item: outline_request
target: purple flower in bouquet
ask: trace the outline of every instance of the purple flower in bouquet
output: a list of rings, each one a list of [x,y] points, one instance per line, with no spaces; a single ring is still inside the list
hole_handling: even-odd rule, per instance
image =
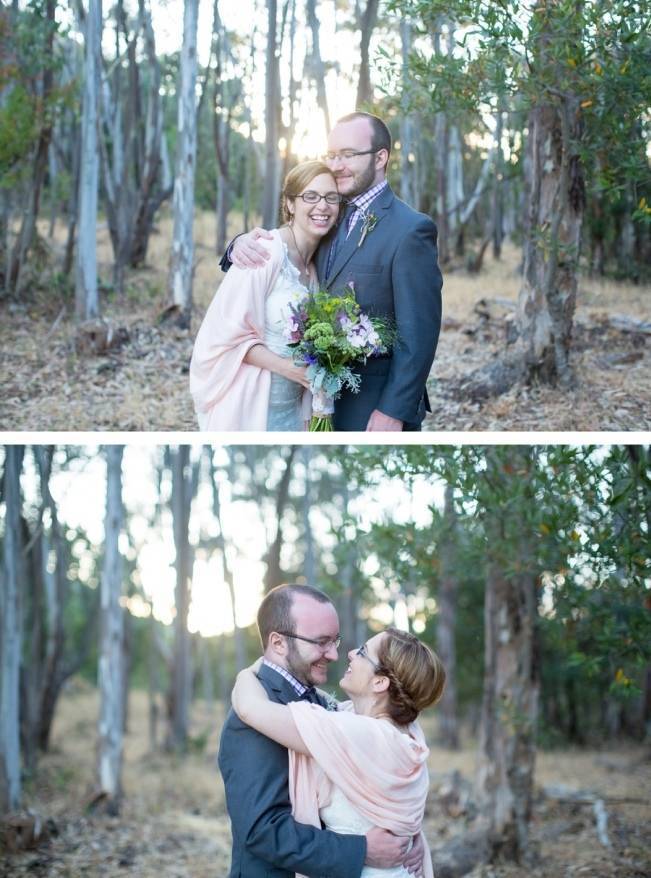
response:
[[[355,300],[353,284],[351,282],[344,294],[336,296],[325,290],[310,293],[301,303],[290,304],[288,320],[283,330],[288,343],[293,349],[293,358],[295,363],[308,367],[307,374],[312,392],[313,415],[309,430],[314,431],[331,430],[334,402],[345,386],[352,392],[359,392],[361,377],[353,369],[356,364],[364,364],[369,357],[389,350],[394,337],[393,329],[387,321],[366,315]]]

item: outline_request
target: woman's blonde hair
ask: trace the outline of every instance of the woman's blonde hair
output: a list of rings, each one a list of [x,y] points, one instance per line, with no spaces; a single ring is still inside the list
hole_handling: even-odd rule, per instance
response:
[[[404,725],[414,721],[421,710],[436,703],[440,699],[444,689],[446,676],[444,667],[436,653],[412,634],[390,627],[385,632],[387,636],[382,638],[378,651],[379,675],[388,677],[389,683],[388,693],[389,697],[388,712],[394,722]]]
[[[287,175],[285,179],[282,192],[281,211],[281,217],[284,222],[289,223],[292,217],[287,204],[288,199],[293,201],[315,177],[323,174],[327,174],[335,179],[332,171],[327,165],[320,161],[310,161],[297,164]]]

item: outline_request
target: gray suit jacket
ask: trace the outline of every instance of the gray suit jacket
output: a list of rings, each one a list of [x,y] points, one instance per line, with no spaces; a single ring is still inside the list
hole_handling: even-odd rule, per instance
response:
[[[232,826],[233,844],[229,878],[293,878],[296,872],[315,878],[360,878],[366,853],[366,842],[364,836],[342,835],[296,822],[292,817],[288,786],[288,754],[285,748],[248,727],[231,709],[222,730],[218,759],[226,790],[226,803]],[[296,692],[284,678],[272,669],[262,665],[259,678],[272,701],[283,704],[299,699]]]
[[[334,428],[340,430],[364,430],[371,412],[376,408],[385,414],[404,421],[407,429],[418,428],[425,415],[425,384],[433,362],[440,330],[442,277],[438,266],[436,226],[429,217],[414,210],[395,196],[388,185],[370,205],[369,212],[377,216],[377,223],[359,247],[363,223],[359,219],[345,243],[339,248],[329,274],[325,277],[330,237],[322,242],[315,258],[321,285],[335,293],[341,291],[348,281],[353,281],[357,300],[363,310],[372,315],[386,317],[395,322],[398,340],[390,357],[369,360],[365,367],[355,369],[362,377],[361,391],[356,395],[346,390],[335,403]]]

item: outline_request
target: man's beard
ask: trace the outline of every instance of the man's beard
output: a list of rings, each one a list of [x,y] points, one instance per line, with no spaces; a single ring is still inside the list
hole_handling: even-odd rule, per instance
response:
[[[347,193],[345,197],[349,200],[358,196],[367,191],[374,184],[375,174],[374,163],[375,157],[370,155],[367,168],[362,171],[358,177],[353,190]]]
[[[302,658],[294,641],[290,639],[287,660],[287,670],[300,682],[311,687],[313,683],[311,677],[311,668],[312,662],[306,660]]]

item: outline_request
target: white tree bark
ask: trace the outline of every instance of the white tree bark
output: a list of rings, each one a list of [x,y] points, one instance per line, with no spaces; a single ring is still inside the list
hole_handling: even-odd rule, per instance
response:
[[[302,507],[303,524],[305,539],[304,574],[308,584],[314,585],[316,581],[316,561],[314,536],[310,518],[310,513],[312,506],[312,484],[310,472],[313,458],[313,449],[308,445],[302,447],[302,455],[304,467],[304,497]]]
[[[97,278],[96,235],[99,164],[98,133],[98,117],[100,74],[100,51],[102,28],[102,0],[89,0],[89,8],[85,23],[85,61],[82,121],[82,142],[79,193],[79,229],[76,262],[76,279],[75,308],[77,318],[82,320],[96,318],[99,314]]]
[[[400,23],[400,28],[402,52],[403,102],[400,120],[400,154],[401,168],[400,191],[401,199],[417,210],[419,205],[417,157],[414,116],[410,113],[407,105],[409,80],[410,76],[408,64],[408,59],[412,41],[410,22],[403,16]]]
[[[278,154],[280,89],[279,60],[277,56],[277,0],[267,0],[268,23],[266,59],[265,127],[265,159],[263,203],[263,227],[272,228],[277,226],[280,189],[280,163]]]
[[[455,634],[457,601],[454,565],[457,540],[457,523],[454,505],[454,486],[449,482],[446,486],[442,531],[440,541],[440,558],[441,568],[438,601],[439,611],[436,631],[437,651],[446,669],[446,684],[439,707],[439,733],[441,743],[448,748],[457,749],[459,745],[457,710],[456,675],[456,653]]]
[[[178,131],[173,201],[173,241],[169,283],[171,303],[177,307],[179,312],[179,325],[186,328],[190,325],[192,298],[193,259],[194,252],[193,239],[194,189],[197,141],[195,95],[197,72],[197,40],[198,0],[185,0],[183,44],[182,48],[177,120]]]
[[[107,465],[107,481],[104,566],[101,581],[101,624],[98,683],[100,692],[98,770],[100,790],[106,794],[108,810],[113,813],[118,813],[121,795],[121,776],[123,745],[123,690],[124,684],[122,647],[123,643],[124,610],[120,605],[122,585],[122,561],[119,549],[119,538],[123,517],[121,483],[123,446],[109,446],[106,451]]]
[[[447,191],[447,200],[449,217],[448,221],[450,235],[454,236],[458,231],[460,224],[460,212],[464,199],[463,159],[462,154],[462,143],[458,126],[450,124],[447,159],[447,173],[446,177]]]
[[[176,580],[175,599],[176,615],[174,623],[174,647],[169,705],[169,724],[167,743],[167,750],[184,751],[187,745],[192,678],[190,637],[187,625],[190,597],[190,588],[193,565],[193,550],[189,540],[189,526],[192,501],[198,485],[198,462],[191,466],[189,445],[181,445],[172,455],[172,508],[174,539],[176,554]]]
[[[5,446],[5,529],[3,553],[3,565],[0,582],[0,812],[19,808],[21,798],[19,688],[22,625],[19,600],[20,514],[21,503],[20,480],[24,450],[24,446]]]

